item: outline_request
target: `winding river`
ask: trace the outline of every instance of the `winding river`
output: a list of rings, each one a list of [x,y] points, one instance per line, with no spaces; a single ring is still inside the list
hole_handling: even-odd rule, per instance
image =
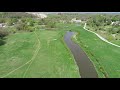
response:
[[[79,73],[80,71],[81,78],[98,78],[98,75],[95,69],[95,68],[90,60],[85,53],[80,47],[80,46],[75,43],[71,40],[71,37],[76,33],[68,31],[67,32],[64,37],[64,40],[67,45],[71,51],[74,57],[79,68]]]

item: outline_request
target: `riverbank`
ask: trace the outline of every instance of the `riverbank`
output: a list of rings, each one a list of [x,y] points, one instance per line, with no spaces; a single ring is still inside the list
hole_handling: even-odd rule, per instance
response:
[[[119,53],[120,48],[113,46],[105,42],[100,39],[94,34],[83,29],[82,27],[78,26],[78,27],[76,26],[74,30],[75,31],[80,33],[75,37],[77,38],[77,42],[86,53],[87,55],[93,63],[95,67],[98,74],[99,79],[100,78],[104,78],[109,77],[109,78],[114,77],[120,77],[120,73],[119,72],[120,68],[120,64],[117,63],[120,62],[120,56],[119,58],[120,53],[120,51]]]

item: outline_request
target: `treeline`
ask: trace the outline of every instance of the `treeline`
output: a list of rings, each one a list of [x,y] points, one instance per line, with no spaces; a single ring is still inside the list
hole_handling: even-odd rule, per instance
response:
[[[91,17],[89,17],[89,19],[87,21],[87,25],[92,28],[96,31],[103,30],[101,31],[105,31],[109,33],[115,34],[116,33],[120,33],[120,15],[116,15],[102,14],[98,14],[96,15],[95,15]],[[108,26],[110,28],[105,28],[105,26]]]
[[[35,17],[32,15],[26,14],[28,13],[20,12],[0,12],[0,45],[6,44],[5,43],[5,36],[9,35],[11,33],[16,33],[18,31],[32,31],[33,30],[33,26],[35,22]]]
[[[51,14],[47,16],[49,17],[42,19],[36,17],[36,16],[23,12],[0,12],[0,24],[4,24],[6,26],[2,27],[0,25],[0,38],[1,40],[6,36],[11,33],[22,32],[20,31],[25,32],[23,31],[27,32],[31,32],[37,29],[41,29],[39,28],[43,25],[46,30],[47,28],[53,30],[53,28],[56,28],[58,23],[63,23],[68,24],[66,23],[70,24],[71,23],[70,21],[74,18],[79,19],[83,21],[86,21],[87,23],[88,28],[92,28],[92,30],[99,31],[105,31],[112,34],[120,33],[120,15],[116,15],[102,14],[87,14],[71,13],[65,13]],[[111,24],[114,22],[114,23],[112,26]],[[103,28],[106,27],[108,28]]]
[[[1,46],[4,42],[4,37],[8,35],[9,34],[19,32],[31,32],[37,29],[40,29],[40,26],[44,25],[46,29],[53,30],[53,28],[56,28],[58,23],[64,22],[65,23],[70,23],[70,21],[73,17],[74,18],[80,19],[82,17],[78,14],[52,14],[47,17],[48,18],[42,19],[36,17],[36,16],[23,12],[0,12],[0,40]],[[4,27],[2,26],[3,24],[4,26]]]

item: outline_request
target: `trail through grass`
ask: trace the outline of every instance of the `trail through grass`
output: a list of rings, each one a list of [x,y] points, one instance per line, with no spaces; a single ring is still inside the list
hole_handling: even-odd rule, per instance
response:
[[[59,77],[57,78],[63,77],[61,78],[70,77],[80,77],[78,68],[74,61],[74,59],[72,55],[71,55],[66,47],[63,43],[64,43],[62,39],[64,32],[58,31],[45,31],[39,30],[34,32],[28,33],[18,33],[13,35],[7,36],[9,37],[6,45],[2,46],[0,46],[0,69],[0,77],[7,78],[18,78],[16,77],[23,78],[33,78],[37,77],[44,78],[52,78]]]

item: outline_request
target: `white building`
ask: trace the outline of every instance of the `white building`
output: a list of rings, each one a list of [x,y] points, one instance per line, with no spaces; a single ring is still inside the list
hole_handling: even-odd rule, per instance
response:
[[[77,23],[81,23],[83,21],[79,20],[76,20],[76,18],[74,18],[70,21],[73,23],[73,22]]]
[[[120,25],[120,21],[114,21],[116,22],[111,22],[111,25]]]
[[[0,23],[0,27],[6,27],[5,23]]]

